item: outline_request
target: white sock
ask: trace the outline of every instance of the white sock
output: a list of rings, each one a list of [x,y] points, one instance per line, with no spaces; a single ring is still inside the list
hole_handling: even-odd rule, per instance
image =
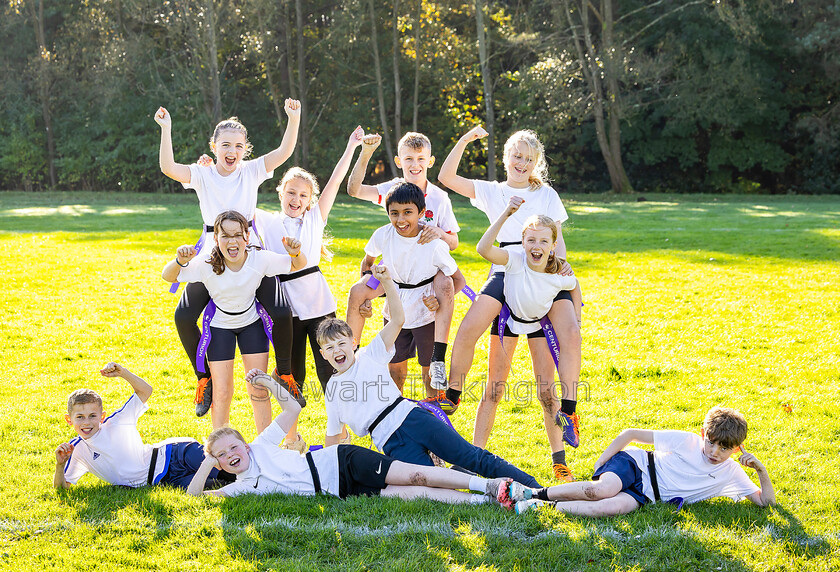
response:
[[[472,492],[483,494],[486,494],[487,490],[488,479],[476,476],[471,476],[469,482],[468,488]]]
[[[482,494],[474,494],[470,496],[469,504],[485,504],[490,502],[490,499],[486,495]]]

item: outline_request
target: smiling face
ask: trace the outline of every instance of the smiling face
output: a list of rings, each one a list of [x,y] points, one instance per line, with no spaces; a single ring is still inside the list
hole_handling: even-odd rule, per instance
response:
[[[532,154],[530,147],[523,141],[519,141],[516,145],[512,146],[505,155],[504,160],[504,164],[507,175],[507,182],[509,186],[516,188],[525,188],[530,186],[529,181],[536,165],[536,159]]]
[[[214,235],[214,239],[227,263],[231,263],[235,265],[243,263],[247,255],[246,247],[249,239],[249,233],[240,223],[234,220],[223,220],[218,230]]]
[[[388,205],[388,215],[392,223],[400,236],[409,237],[413,237],[418,235],[420,230],[419,226],[420,212],[417,206],[413,203],[399,203],[393,202]]]
[[[556,240],[554,240],[552,229],[543,226],[527,227],[523,234],[523,247],[525,251],[528,265],[532,270],[539,271],[544,271],[551,251],[556,247]]]
[[[86,403],[74,405],[71,409],[69,413],[64,415],[68,424],[72,425],[76,433],[84,439],[89,439],[99,432],[104,415],[102,408],[98,403]]]
[[[211,144],[211,148],[216,157],[216,168],[219,174],[223,176],[227,176],[233,173],[246,155],[248,147],[247,137],[242,131],[233,129],[224,129],[219,132],[214,140]]]
[[[310,183],[301,178],[295,177],[289,180],[284,186],[280,196],[283,212],[288,216],[294,218],[299,218],[310,208],[313,194]]]
[[[354,349],[355,351],[355,344],[352,336],[340,335],[333,338],[328,338],[322,341],[320,351],[321,355],[327,360],[337,373],[342,373],[349,369],[353,364],[355,360]]]
[[[239,474],[247,471],[250,466],[249,446],[243,441],[234,435],[225,435],[215,440],[209,452],[213,458],[215,458],[221,470],[225,471],[232,474]]]
[[[434,163],[435,158],[431,154],[431,149],[423,145],[417,147],[413,147],[409,145],[401,145],[398,152],[398,156],[393,159],[398,168],[402,169],[403,177],[406,182],[412,183],[424,190],[427,182],[427,171]]]

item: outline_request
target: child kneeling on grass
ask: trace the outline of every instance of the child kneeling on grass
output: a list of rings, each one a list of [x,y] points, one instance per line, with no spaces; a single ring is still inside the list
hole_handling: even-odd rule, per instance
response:
[[[302,455],[279,447],[300,413],[300,406],[283,386],[261,371],[253,369],[246,376],[248,383],[266,388],[281,405],[282,413],[249,445],[237,430],[227,427],[217,429],[208,436],[205,447],[206,456],[188,488],[188,493],[196,496],[202,493],[225,497],[249,493],[258,494],[280,493],[310,496],[321,492],[342,498],[359,495],[381,495],[406,499],[425,498],[454,504],[459,503],[482,504],[493,500],[511,507],[513,502],[506,495],[510,481],[505,479],[488,480],[449,469],[413,465],[401,462],[365,448],[353,445],[336,445]],[[217,490],[205,490],[208,476],[217,468],[236,475],[236,481]]]
[[[86,473],[91,472],[110,484],[132,487],[166,484],[185,489],[200,466],[204,456],[200,444],[192,438],[174,438],[152,445],[144,444],[137,428],[137,420],[148,408],[147,401],[153,390],[152,386],[119,364],[110,362],[99,372],[106,377],[121,377],[131,385],[134,392],[122,407],[106,418],[103,409],[101,396],[89,389],[77,389],[68,397],[68,412],[65,416],[66,421],[72,425],[78,436],[69,442],[63,443],[56,449],[56,466],[53,483],[57,489],[68,488]],[[208,487],[220,481],[231,482],[234,476],[215,469],[206,473],[204,485]]]
[[[552,505],[563,513],[587,516],[612,516],[628,513],[649,502],[693,503],[716,497],[728,497],[738,502],[745,497],[757,505],[765,507],[776,503],[774,490],[767,469],[754,455],[745,451],[743,445],[747,432],[747,422],[741,413],[731,408],[714,407],[706,415],[700,435],[682,431],[629,429],[623,431],[596,461],[593,482],[577,482],[535,490],[522,487],[517,483],[510,484],[510,495],[516,502],[517,514],[533,506]],[[760,487],[752,482],[740,465],[757,470]],[[631,442],[654,444],[654,451],[647,451],[633,447],[624,448]],[[730,458],[737,450],[742,453],[737,462]]]

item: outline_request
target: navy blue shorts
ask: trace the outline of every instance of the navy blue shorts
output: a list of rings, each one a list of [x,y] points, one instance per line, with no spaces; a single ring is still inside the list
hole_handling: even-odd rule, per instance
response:
[[[259,319],[242,328],[230,329],[211,327],[211,338],[207,352],[207,361],[225,361],[234,359],[237,342],[242,355],[265,353],[269,352],[269,342],[264,330],[262,321]]]
[[[354,445],[338,445],[337,451],[339,471],[339,497],[379,495],[381,490],[387,486],[385,479],[390,467],[394,460],[378,452],[362,447]]]
[[[193,477],[200,467],[204,459],[205,455],[203,446],[195,440],[168,444],[170,455],[166,471],[160,480],[158,484],[166,484],[186,490]],[[205,488],[215,488],[216,481],[233,482],[236,478],[232,476],[213,467],[205,483]]]
[[[626,493],[636,500],[641,506],[651,501],[644,495],[643,488],[642,475],[641,471],[636,463],[628,453],[621,451],[608,460],[605,464],[598,468],[593,475],[592,480],[598,480],[601,474],[608,472],[612,473],[620,478],[622,485],[622,492]]]

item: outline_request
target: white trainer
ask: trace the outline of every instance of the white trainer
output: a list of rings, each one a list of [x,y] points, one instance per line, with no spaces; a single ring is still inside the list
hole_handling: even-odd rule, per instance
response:
[[[440,361],[434,361],[430,363],[430,379],[431,387],[436,390],[446,390],[448,387],[448,381],[446,375],[446,367],[444,362]]]

